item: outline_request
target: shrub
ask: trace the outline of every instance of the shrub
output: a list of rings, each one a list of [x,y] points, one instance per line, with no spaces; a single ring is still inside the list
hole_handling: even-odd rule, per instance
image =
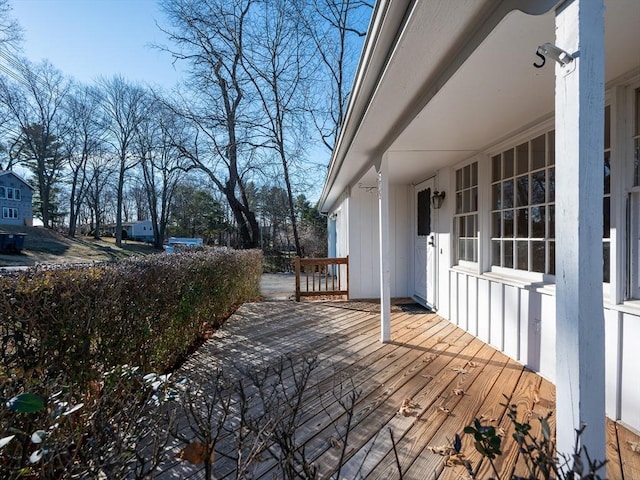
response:
[[[146,371],[164,371],[187,353],[206,328],[215,327],[240,303],[258,298],[261,269],[261,254],[257,251],[238,251],[204,248],[176,255],[160,255],[102,265],[49,268],[38,267],[10,277],[0,277],[0,335],[2,339],[0,376],[20,375],[24,378],[54,378],[62,373],[73,384],[87,382],[98,377],[111,366],[125,364],[137,365]]]

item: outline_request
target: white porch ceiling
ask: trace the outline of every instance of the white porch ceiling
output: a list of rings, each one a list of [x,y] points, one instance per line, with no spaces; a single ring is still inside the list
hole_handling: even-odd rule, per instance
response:
[[[353,139],[346,151],[339,173],[326,195],[325,207],[329,205],[347,185],[370,180],[373,164],[384,151],[388,154],[390,183],[413,183],[432,175],[443,166],[455,164],[488,149],[499,141],[552,114],[554,105],[554,63],[549,59],[543,69],[535,69],[532,64],[539,60],[535,53],[537,46],[549,41],[555,42],[555,21],[553,12],[538,16],[512,11],[495,27],[450,76],[439,77],[453,52],[464,52],[467,47],[453,43],[451,39],[464,38],[470,28],[494,2],[471,0],[454,0],[434,9],[435,2],[416,2],[394,50],[390,54],[380,80],[369,98],[359,123],[352,118],[344,130],[352,129]],[[607,82],[640,65],[640,2],[636,0],[613,0],[607,2],[606,25]],[[425,106],[419,110],[412,108],[412,104]]]

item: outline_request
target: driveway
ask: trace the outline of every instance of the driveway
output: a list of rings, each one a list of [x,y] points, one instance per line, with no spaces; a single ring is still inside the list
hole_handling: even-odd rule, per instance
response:
[[[269,301],[278,300],[292,300],[295,296],[295,273],[266,273],[262,275],[261,282],[261,293],[265,300]]]

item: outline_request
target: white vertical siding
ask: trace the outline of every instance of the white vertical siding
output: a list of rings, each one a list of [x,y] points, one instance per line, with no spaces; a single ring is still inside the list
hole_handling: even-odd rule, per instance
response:
[[[626,423],[637,429],[640,429],[640,361],[638,361],[638,350],[640,343],[640,317],[628,314],[623,314],[622,318],[621,367],[620,418]]]
[[[484,343],[489,343],[490,335],[490,323],[491,301],[491,282],[486,279],[480,278],[478,281],[478,328],[477,335]]]
[[[606,388],[605,392],[606,414],[611,418],[616,419],[620,418],[620,376],[622,372],[620,371],[621,359],[621,336],[622,330],[623,314],[619,312],[611,310],[605,310],[605,343],[606,359],[605,372]]]
[[[504,331],[503,327],[504,319],[504,285],[496,282],[491,282],[490,291],[491,299],[490,320],[489,343],[498,349],[503,350],[503,338]]]

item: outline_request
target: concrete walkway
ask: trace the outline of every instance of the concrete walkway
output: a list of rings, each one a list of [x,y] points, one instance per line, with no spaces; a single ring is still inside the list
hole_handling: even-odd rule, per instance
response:
[[[292,300],[295,298],[295,273],[273,273],[271,274],[263,274],[261,280],[261,293],[265,301]]]

